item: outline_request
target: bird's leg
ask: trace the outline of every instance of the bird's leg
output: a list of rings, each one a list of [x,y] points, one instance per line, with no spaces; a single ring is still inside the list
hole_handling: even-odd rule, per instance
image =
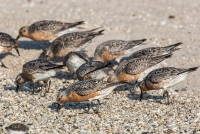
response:
[[[58,104],[56,111],[59,113],[61,108],[61,106],[58,102],[57,104]]]
[[[87,104],[88,108],[89,109],[84,112],[89,113],[89,111],[91,108],[93,104],[93,102],[91,100],[90,103]]]
[[[169,94],[167,90],[164,90],[163,95],[163,100],[166,94],[167,97],[167,103],[165,104],[169,105]]]
[[[10,68],[6,67],[4,63],[0,60],[1,66],[8,69]]]
[[[33,80],[33,89],[32,94],[34,94],[35,90],[35,82]]]
[[[46,90],[45,88],[46,91],[44,92],[48,93],[50,88],[51,83],[51,79],[49,79],[46,83]]]
[[[134,84],[131,82],[130,82],[125,85],[135,86],[137,82],[137,80]],[[134,95],[134,91],[133,93],[132,88],[129,89],[129,90],[132,95]]]
[[[15,49],[17,53],[19,57],[20,55],[18,48],[15,48]]]
[[[141,89],[140,100],[140,102],[143,97],[143,92],[141,88],[140,91]]]
[[[97,105],[96,109],[93,109],[93,110],[96,114],[100,113],[99,110],[99,108],[101,104],[100,105],[100,101],[101,100],[97,99]]]

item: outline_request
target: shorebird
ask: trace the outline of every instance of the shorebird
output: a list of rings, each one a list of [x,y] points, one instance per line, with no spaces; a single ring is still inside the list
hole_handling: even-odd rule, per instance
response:
[[[171,54],[175,51],[179,50],[181,48],[176,48],[182,44],[180,41],[179,43],[178,43],[164,47],[153,47],[142,49],[138,51],[137,51],[130,55],[127,59],[137,58],[148,57],[156,57],[168,54]]]
[[[20,28],[19,33],[19,34],[16,39],[18,40],[21,37],[26,37],[36,41],[51,41],[62,35],[71,32],[69,31],[73,31],[79,28],[74,28],[78,25],[80,25],[84,23],[84,21],[81,21],[73,23],[69,23],[57,21],[51,20],[43,20],[34,23],[29,26],[24,26]]]
[[[166,59],[170,57],[171,57],[172,54],[168,54],[166,55],[165,55],[157,57],[149,57],[139,58],[135,58],[121,62],[117,68],[112,75],[108,78],[108,82],[118,82],[122,81],[127,82],[138,82],[142,80],[148,73],[155,69],[159,67],[159,63],[160,63]]]
[[[166,89],[181,82],[181,81],[185,80],[185,79],[188,74],[189,73],[197,70],[200,67],[195,67],[187,69],[182,69],[171,67],[167,67],[165,68],[161,68],[154,70],[147,75],[144,80],[140,82],[135,85],[134,90],[138,89],[139,88],[141,92],[140,97],[140,102],[143,96],[143,92],[147,91],[154,90],[164,89],[163,97],[167,96],[167,104],[169,104],[169,95],[167,90]]]
[[[79,80],[97,79],[103,79],[109,76],[112,72],[113,71],[111,67],[111,63],[109,62],[92,61],[91,61],[86,63],[85,63],[78,68],[76,72],[77,76]]]
[[[141,44],[145,41],[146,41],[146,39],[142,39],[140,40],[133,40],[129,41],[117,40],[111,40],[104,42],[97,46],[95,51],[94,54],[94,59],[92,60],[97,61],[99,61],[104,62],[114,60],[122,56],[131,52],[132,51],[126,51],[129,50],[133,50],[131,49],[135,48]]]
[[[82,102],[87,101],[91,102],[88,105],[88,109],[86,112],[88,113],[93,103],[93,102],[91,101],[96,100],[98,101],[98,105],[99,107],[100,101],[98,100],[110,94],[113,90],[115,88],[121,84],[124,84],[122,83],[108,83],[102,80],[91,79],[93,80],[89,80],[79,81],[77,82],[72,84],[65,89],[61,90],[57,95],[57,100],[58,104],[57,111],[59,112],[61,105],[67,102]],[[98,112],[98,107],[97,108],[95,111]]]
[[[0,53],[6,53],[10,51],[14,48],[17,52],[18,56],[20,56],[19,50],[18,49],[18,45],[19,45],[18,41],[14,39],[9,35],[5,33],[0,32]],[[7,68],[1,60],[0,61],[3,67]]]
[[[48,79],[56,75],[56,69],[62,68],[64,66],[62,65],[58,65],[54,63],[53,62],[46,59],[38,59],[27,62],[23,66],[22,73],[20,74],[16,77],[16,81],[17,85],[16,92],[18,92],[19,86],[24,83],[28,81],[32,81],[33,83],[33,93],[34,95],[35,83],[35,82],[42,81],[45,83],[46,88],[46,92],[48,92],[50,87],[51,81],[52,80]]]
[[[63,65],[66,66],[67,66],[68,70],[74,75],[76,74],[76,70],[83,64],[90,61],[89,57],[88,56],[85,52],[81,51],[77,51],[75,52],[71,52],[67,54],[64,58]]]
[[[72,51],[79,51],[84,48],[90,44],[92,39],[97,36],[102,35],[104,30],[101,30],[96,32],[94,31],[100,28],[96,28],[89,31],[79,32],[77,32],[65,34],[61,36],[54,40],[51,44],[43,53],[44,57],[49,58],[59,57],[63,57],[68,53]]]
[[[8,134],[28,134],[29,129],[28,126],[25,125],[21,123],[14,123],[12,124],[7,127],[4,128],[7,130]]]

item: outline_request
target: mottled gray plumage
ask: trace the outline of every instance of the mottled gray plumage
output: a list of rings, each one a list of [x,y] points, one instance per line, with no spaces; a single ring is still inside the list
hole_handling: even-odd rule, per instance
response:
[[[29,26],[28,25],[28,30],[30,34],[36,32],[43,31],[48,32],[54,34],[56,34],[62,31],[76,26],[84,23],[84,21],[81,21],[73,23],[69,23],[57,21],[51,20],[41,20],[43,21],[39,21],[34,23]]]
[[[0,32],[0,46],[11,47],[11,49],[14,45],[18,44],[18,41],[14,39],[9,35],[5,33]]]
[[[171,67],[166,67],[164,68],[160,68],[153,71],[148,74],[146,80],[147,80],[155,84],[158,83],[162,82],[168,79],[170,79],[174,77],[176,77],[181,74],[183,73],[195,71],[199,68],[197,67],[195,67],[187,69],[183,69]]]
[[[104,86],[105,88],[106,84],[108,83],[102,80],[98,80],[94,79],[93,80],[89,80],[79,81],[72,84],[65,89],[65,94],[68,95],[69,95],[71,91],[73,91],[77,93],[79,95],[84,96],[92,93],[98,91],[102,90]]]
[[[81,49],[85,48],[94,37],[101,35],[104,30],[101,30],[96,32],[93,31],[97,29],[93,29],[93,30],[81,32],[77,32],[65,34],[61,36],[54,40],[51,44],[44,52],[44,56],[48,57],[48,54],[51,53],[54,55],[51,57],[60,57],[63,55],[66,55],[68,52],[73,51],[79,51]],[[65,53],[61,55],[60,53],[64,53],[63,52]],[[59,56],[60,54],[61,56]]]
[[[166,89],[175,85],[186,79],[186,78],[188,74],[189,73],[197,70],[200,67],[195,67],[187,69],[182,69],[171,67],[164,67],[166,68],[162,68],[156,69],[150,72],[143,80],[135,85],[134,90],[139,89],[141,90],[140,98],[140,102],[143,97],[143,95],[144,91],[155,90],[164,89],[163,95],[163,99],[166,95],[167,97],[167,104],[169,104],[169,94],[167,90]]]
[[[63,67],[63,65],[58,65],[49,60],[45,59],[35,59],[37,60],[33,60],[28,62],[23,65],[23,71],[25,71],[30,74],[39,73],[47,71],[52,69],[59,68]]]
[[[116,69],[116,73],[124,72],[128,74],[135,75],[140,73],[151,67],[156,65],[157,64],[170,57],[171,57],[171,54],[162,56],[156,57],[151,58],[153,57],[136,58],[128,60],[126,60],[120,63],[118,68]]]
[[[102,70],[103,71],[106,73],[107,73],[111,70],[112,70],[110,66],[111,63],[109,62],[105,62],[103,63],[99,61],[92,61],[88,62],[82,65],[77,69],[76,73],[78,77],[79,78],[83,77],[88,74],[92,75],[95,79],[95,75],[97,77],[98,75],[102,75],[100,74]]]
[[[147,40],[145,39],[141,39],[143,40],[133,40],[129,41],[119,40],[111,40],[104,42],[97,46],[95,51],[94,54],[94,60],[98,59],[97,58],[102,56],[105,51],[109,51],[110,53],[114,55],[118,55],[127,50],[137,46],[141,44],[145,41]]]
[[[28,126],[25,125],[21,123],[14,123],[12,124],[7,127],[4,128],[7,130],[20,131],[25,132],[29,131],[29,130]]]
[[[156,47],[146,48],[133,53],[133,54],[130,55],[127,59],[137,58],[148,57],[155,57],[164,55],[169,54],[170,54],[175,51],[180,49],[181,48],[176,48],[182,44],[181,42],[179,43],[177,43],[173,45],[171,45],[164,47]]]

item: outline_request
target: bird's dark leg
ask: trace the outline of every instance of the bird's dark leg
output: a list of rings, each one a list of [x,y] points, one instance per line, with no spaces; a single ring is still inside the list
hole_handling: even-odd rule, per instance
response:
[[[143,93],[141,88],[140,91],[141,89],[140,100],[140,102],[143,97]]]
[[[61,106],[58,102],[58,105],[56,110],[59,114],[61,107]]]
[[[15,49],[17,53],[19,57],[20,55],[18,48],[15,48]]]
[[[166,94],[167,97],[167,103],[165,104],[169,105],[169,94],[167,90],[165,90],[163,94],[163,100]]]
[[[46,89],[47,94],[48,93],[50,88],[51,83],[51,79],[50,78],[47,82]]]
[[[15,91],[18,92],[19,88],[19,87],[18,83]]]
[[[0,60],[0,62],[2,66],[3,67],[8,69],[10,68],[6,67],[4,63]]]
[[[91,108],[93,104],[93,102],[91,100],[90,103],[87,104],[88,108],[88,110],[84,112],[89,113],[89,111]]]
[[[96,109],[93,109],[93,110],[96,114],[99,113],[99,108],[101,104],[100,105],[100,101],[101,100],[97,99],[97,105]]]
[[[35,82],[33,80],[33,89],[32,94],[34,94],[35,90]]]

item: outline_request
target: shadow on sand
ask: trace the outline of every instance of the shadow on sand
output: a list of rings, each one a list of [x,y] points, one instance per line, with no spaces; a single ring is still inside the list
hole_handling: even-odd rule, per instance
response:
[[[26,49],[24,50],[28,49],[32,49],[39,50],[47,48],[49,45],[50,47],[50,42],[43,42],[29,41],[19,41],[19,48]]]

